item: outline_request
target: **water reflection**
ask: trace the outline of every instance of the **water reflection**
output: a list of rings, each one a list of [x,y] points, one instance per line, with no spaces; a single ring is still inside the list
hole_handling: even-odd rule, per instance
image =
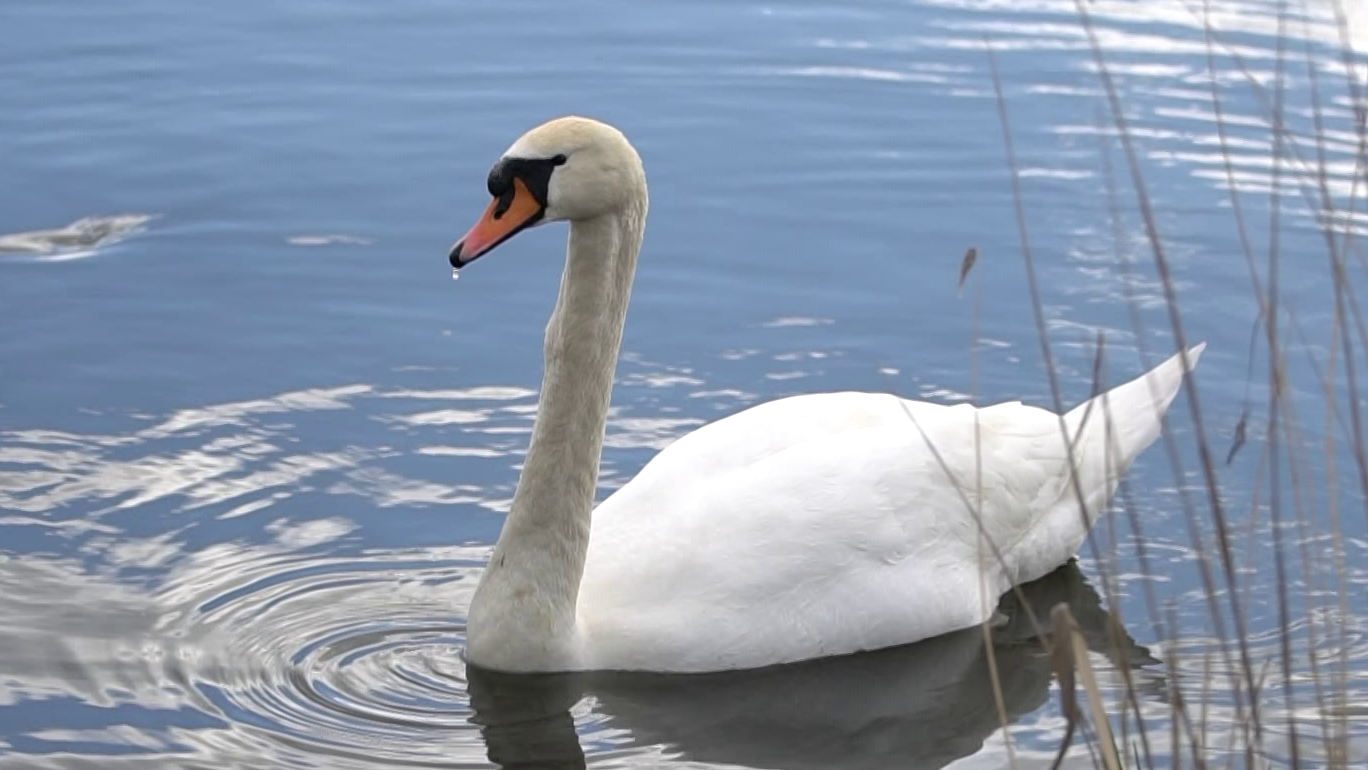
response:
[[[900,648],[739,673],[680,676],[600,674],[548,677],[514,676],[467,668],[473,720],[481,726],[491,760],[507,768],[583,767],[584,755],[571,712],[586,696],[608,725],[627,736],[614,747],[660,747],[694,761],[761,768],[913,768],[932,770],[976,753],[1001,726],[984,639],[980,629],[972,629]],[[1037,617],[1046,618],[1051,607],[1063,601],[1072,608],[1092,650],[1117,666],[1135,666],[1148,689],[1163,690],[1159,672],[1142,668],[1159,662],[1118,627],[1073,562],[1022,588],[1025,600]],[[992,649],[999,670],[1004,711],[1011,722],[1038,709],[1050,698],[1050,663],[1027,615],[1016,596],[1007,596],[999,606],[1008,623],[995,630]],[[1119,646],[1108,637],[1118,632]]]
[[[1342,42],[1353,48],[1358,82],[1368,74],[1361,60],[1368,23],[1361,3],[1278,4],[1270,0],[1135,2],[1100,0],[1085,4],[1106,63],[1129,114],[1130,136],[1139,139],[1149,175],[1166,166],[1180,169],[1220,193],[1271,194],[1272,126],[1280,121],[1286,133],[1282,171],[1294,181],[1282,189],[1294,216],[1312,225],[1322,205],[1304,197],[1321,181],[1336,201],[1338,225],[1363,227],[1367,220],[1357,204],[1358,135]],[[980,68],[934,69],[940,58],[983,50],[986,40],[1010,63],[1012,56],[1050,54],[1067,63],[1026,83],[1005,85],[1012,109],[1025,110],[1030,103],[1058,105],[1039,122],[1017,124],[1016,132],[1055,134],[1059,139],[1047,154],[1021,156],[1022,177],[1088,182],[1096,175],[1098,142],[1080,146],[1077,136],[1115,137],[1109,117],[1099,125],[1081,104],[1101,104],[1104,95],[1075,0],[1033,0],[1024,4],[999,0],[919,0],[918,5],[934,10],[920,35],[907,30],[864,30],[857,36],[822,35],[810,41],[821,63],[768,70],[772,76],[914,83],[959,98],[991,98]],[[1273,118],[1280,31],[1289,38],[1284,64],[1285,112],[1277,121]],[[1211,85],[1214,78],[1221,101],[1225,137],[1220,136]],[[930,62],[916,61],[935,51],[945,52]],[[1280,6],[1288,13],[1284,27],[1279,24]],[[888,69],[869,66],[871,61],[889,64]],[[1336,4],[1343,14],[1343,28],[1337,19]],[[1309,99],[1314,85],[1320,102]]]

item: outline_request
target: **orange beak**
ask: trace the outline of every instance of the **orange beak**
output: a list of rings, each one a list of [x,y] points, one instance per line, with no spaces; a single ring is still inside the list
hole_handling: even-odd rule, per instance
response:
[[[491,202],[481,218],[451,250],[449,258],[451,264],[456,270],[467,265],[524,229],[538,222],[544,213],[544,207],[528,189],[522,179],[515,177],[508,191]]]

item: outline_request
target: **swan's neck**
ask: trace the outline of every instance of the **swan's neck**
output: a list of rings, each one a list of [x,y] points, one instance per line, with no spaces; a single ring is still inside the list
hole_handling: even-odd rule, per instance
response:
[[[497,668],[555,667],[572,663],[576,603],[589,542],[590,524],[612,387],[645,215],[645,202],[619,213],[571,223],[560,296],[545,333],[545,372],[533,434],[507,520],[473,601],[468,626],[468,656],[478,665]]]

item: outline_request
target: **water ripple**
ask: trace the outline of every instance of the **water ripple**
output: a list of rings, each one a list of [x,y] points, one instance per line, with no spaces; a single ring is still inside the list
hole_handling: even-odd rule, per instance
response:
[[[396,554],[358,564],[317,562],[285,571],[265,572],[235,591],[204,597],[188,620],[187,636],[203,640],[192,674],[196,689],[216,710],[240,724],[254,725],[267,738],[310,749],[309,754],[344,756],[361,763],[446,766],[463,752],[474,762],[484,758],[470,749],[480,742],[469,724],[469,706],[460,654],[463,635],[456,608],[467,605],[473,567],[481,554],[471,553],[403,560]]]
[[[1000,726],[982,636],[976,629],[896,650],[734,674],[677,677],[609,674],[519,678],[466,668],[462,660],[463,618],[485,549],[370,552],[360,559],[302,557],[289,536],[274,546],[218,546],[178,564],[154,593],[140,592],[67,562],[36,559],[0,564],[0,606],[14,623],[0,631],[0,644],[29,652],[1,659],[0,738],[20,754],[0,757],[0,767],[42,767],[30,761],[55,743],[77,741],[109,767],[138,767],[157,758],[185,766],[211,758],[225,767],[252,767],[266,761],[312,767],[478,767],[494,759],[509,767],[582,766],[587,755],[611,762],[666,754],[703,762],[760,767],[881,767],[913,761],[930,769],[975,753]],[[1038,709],[1049,696],[1051,672],[1022,606],[1010,597],[1000,607],[1008,621],[995,632],[994,654],[1003,673],[1002,693],[1009,718],[1017,722]],[[1112,660],[1108,615],[1076,566],[1070,565],[1023,590],[1038,617],[1059,600],[1069,602],[1098,654]],[[69,715],[44,717],[34,704],[43,701],[95,707],[78,731]],[[75,589],[90,612],[55,613],[43,603]],[[1134,643],[1126,654],[1134,665],[1154,667],[1155,659]]]
[[[59,228],[37,230],[0,235],[0,255],[19,254],[28,255],[41,261],[65,261],[90,256],[101,247],[113,244],[141,230],[154,216],[145,214],[118,215],[85,217]]]

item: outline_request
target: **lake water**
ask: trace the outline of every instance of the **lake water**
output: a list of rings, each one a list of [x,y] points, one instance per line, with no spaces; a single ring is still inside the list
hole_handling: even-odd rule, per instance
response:
[[[724,678],[503,680],[469,675],[460,659],[463,614],[511,497],[540,386],[542,334],[560,275],[564,227],[528,231],[451,282],[446,251],[485,205],[484,173],[518,133],[560,113],[590,114],[621,126],[646,158],[652,202],[604,456],[604,494],[681,432],[764,399],[822,389],[889,389],[933,399],[1050,403],[984,38],[996,46],[1050,342],[1068,404],[1088,395],[1096,336],[1107,334],[1106,379],[1117,383],[1173,349],[1173,336],[1123,156],[1075,4],[1062,0],[586,2],[197,3],[4,1],[0,14],[0,235],[59,228],[86,217],[133,216],[80,229],[55,247],[46,235],[12,239],[0,262],[0,768],[535,767],[1001,767],[1048,766],[1065,726],[1048,664],[1016,610],[995,643],[1010,731],[1002,731],[978,631],[854,659]],[[1308,57],[1317,77],[1327,186],[1345,222],[1368,222],[1341,41],[1327,4],[1288,18],[1286,118],[1303,165],[1288,163],[1279,238],[1295,453],[1305,474],[1283,484],[1282,516],[1307,515],[1286,533],[1297,707],[1283,700],[1279,613],[1265,452],[1267,356],[1248,357],[1257,305],[1229,198],[1235,180],[1261,275],[1267,274],[1277,7],[1271,0],[1215,0],[1216,58],[1233,168],[1228,178],[1211,101],[1200,3],[1107,1],[1087,4],[1131,124],[1190,339],[1209,342],[1196,379],[1237,550],[1250,651],[1264,677],[1269,754],[1285,759],[1290,714],[1313,761],[1324,722],[1306,709],[1308,665],[1340,666],[1350,702],[1336,707],[1358,757],[1368,756],[1368,534],[1355,470],[1332,411],[1317,380],[1333,348],[1334,291],[1313,204],[1317,148]],[[1108,519],[1078,563],[1025,591],[1039,611],[1069,600],[1114,696],[1119,666],[1133,664],[1143,709],[1163,730],[1169,676],[1209,691],[1213,742],[1234,733],[1230,682],[1216,658],[1199,565],[1215,555],[1186,396],[1170,416],[1184,479],[1158,443],[1131,471],[1128,500],[1144,527],[1145,564],[1126,518]],[[1108,612],[1122,619],[1133,653],[1126,664],[1107,653]],[[1145,591],[1178,622],[1182,640],[1165,644]],[[1368,15],[1347,1],[1353,46],[1368,49]],[[1248,393],[1249,444],[1223,465]],[[979,253],[962,295],[956,286],[967,248]],[[1193,495],[1201,543],[1195,542],[1180,489]],[[1327,434],[1342,490],[1328,494]],[[1100,600],[1105,575],[1118,576],[1115,601]]]

